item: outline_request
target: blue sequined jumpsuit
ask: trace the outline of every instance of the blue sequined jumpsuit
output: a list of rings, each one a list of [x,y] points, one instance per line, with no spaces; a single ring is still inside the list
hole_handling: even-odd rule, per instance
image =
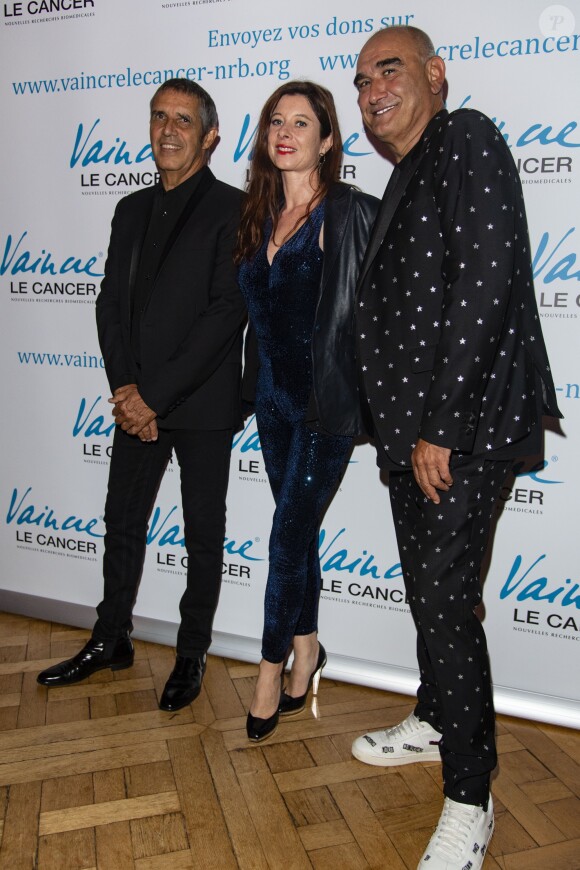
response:
[[[312,386],[311,341],[319,292],[323,255],[318,243],[324,215],[324,202],[320,202],[303,226],[277,251],[271,266],[266,258],[272,223],[267,224],[263,245],[254,257],[240,266],[239,281],[256,335],[260,365],[256,390],[256,417],[265,464],[276,505],[269,545],[269,570],[265,596],[265,610],[262,657],[273,664],[283,661],[294,635],[308,635],[317,630],[321,578],[318,551],[319,527],[324,510],[339,481],[349,455],[352,438],[316,432],[303,422]]]

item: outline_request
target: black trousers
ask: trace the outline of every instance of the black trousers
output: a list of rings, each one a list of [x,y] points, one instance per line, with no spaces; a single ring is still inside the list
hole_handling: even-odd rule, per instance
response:
[[[202,655],[210,646],[212,624],[218,601],[222,572],[227,490],[233,430],[159,430],[158,442],[145,443],[116,427],[114,437],[105,510],[104,596],[97,608],[98,619],[93,630],[93,637],[101,641],[113,643],[124,631],[132,629],[131,617],[144,562],[148,522],[162,478],[173,449],[180,467],[180,472],[185,544],[188,560],[186,589],[180,601],[181,621],[177,638],[177,653],[192,657]]]
[[[480,456],[452,456],[451,467],[454,483],[448,493],[440,492],[441,502],[438,506],[424,497],[411,471],[390,472],[390,496],[406,591],[417,630],[417,652],[421,679],[415,715],[442,733],[441,751],[445,795],[458,802],[487,806],[491,773],[496,765],[495,722],[491,677],[484,628],[473,610],[481,601],[480,570],[487,546],[494,506],[512,461],[488,461]]]

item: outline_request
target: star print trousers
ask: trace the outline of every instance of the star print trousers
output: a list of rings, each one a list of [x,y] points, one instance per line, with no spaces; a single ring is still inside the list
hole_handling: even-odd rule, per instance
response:
[[[259,434],[267,472],[276,505],[269,544],[269,569],[264,602],[264,627],[262,645],[262,657],[273,664],[283,661],[294,636],[309,634],[317,630],[318,612],[321,578],[318,550],[319,527],[323,513],[342,476],[352,445],[351,437],[335,436],[315,431],[301,421],[288,422],[273,400],[262,397],[256,407]]]
[[[495,743],[495,719],[489,662],[484,628],[474,610],[481,602],[480,570],[485,554],[497,499],[511,465],[510,461],[487,461],[480,457],[452,455],[451,470],[454,482],[448,493],[440,492],[441,502],[438,506],[426,499],[410,471],[390,473],[390,497],[407,596],[417,630],[417,651],[420,674],[420,684],[415,714],[420,720],[428,722],[443,735],[440,747],[443,765],[444,794],[455,801],[487,807],[490,776],[497,762]]]

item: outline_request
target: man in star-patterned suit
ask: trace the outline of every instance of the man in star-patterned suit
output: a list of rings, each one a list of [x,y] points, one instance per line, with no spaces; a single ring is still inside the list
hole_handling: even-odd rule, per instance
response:
[[[487,543],[494,504],[514,457],[540,451],[542,412],[560,417],[535,301],[525,210],[517,171],[505,140],[490,120],[477,111],[462,109],[449,114],[443,106],[445,66],[426,34],[412,27],[395,27],[375,33],[360,52],[355,82],[363,121],[371,133],[387,146],[396,161],[361,269],[356,313],[361,384],[378,452],[379,465],[390,470],[390,496],[407,594],[417,630],[420,685],[415,711],[399,726],[359,737],[353,744],[353,755],[366,763],[386,766],[442,757],[445,799],[442,817],[419,866],[438,870],[480,866],[494,827],[489,777],[496,764],[493,700],[485,633],[473,609],[481,602],[480,569]]]

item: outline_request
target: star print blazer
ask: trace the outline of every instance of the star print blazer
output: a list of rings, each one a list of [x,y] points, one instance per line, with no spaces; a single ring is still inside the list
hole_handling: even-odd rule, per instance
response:
[[[401,176],[393,197],[384,198],[362,268],[356,310],[359,362],[377,434],[393,462],[406,467],[418,438],[458,451],[483,454],[512,445],[517,456],[517,442],[529,434],[542,412],[560,417],[534,293],[529,240],[521,186],[513,158],[500,132],[489,119],[477,111],[462,109],[450,114],[443,110],[431,120],[420,141],[398,166]]]

